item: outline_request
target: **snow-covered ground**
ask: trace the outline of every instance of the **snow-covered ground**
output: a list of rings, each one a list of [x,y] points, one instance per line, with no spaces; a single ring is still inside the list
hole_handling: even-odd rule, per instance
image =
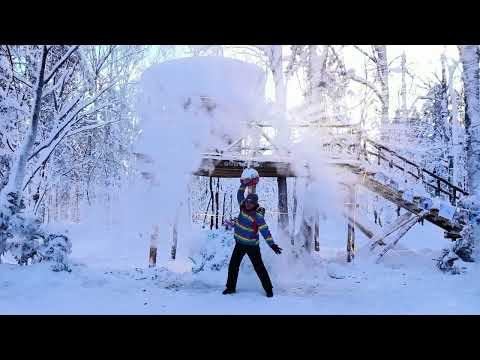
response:
[[[182,244],[179,239],[179,255],[176,261],[167,260],[168,248],[160,249],[159,266],[154,269],[146,268],[148,248],[139,242],[133,247],[121,240],[109,244],[101,237],[95,239],[86,231],[83,239],[78,239],[72,255],[72,272],[52,272],[45,263],[25,267],[9,264],[0,264],[0,314],[7,314],[480,314],[479,264],[469,264],[464,275],[446,275],[437,270],[432,259],[436,258],[441,247],[447,245],[440,232],[429,224],[415,226],[381,264],[375,264],[364,246],[369,242],[358,233],[357,256],[353,264],[345,264],[344,248],[345,226],[342,220],[330,220],[321,223],[321,252],[296,263],[289,254],[289,243],[278,242],[286,251],[278,257],[262,243],[262,253],[274,285],[274,298],[266,298],[247,257],[242,264],[236,295],[221,295],[226,278],[226,261],[231,250],[231,232],[198,230],[197,239],[202,250],[195,249],[194,261],[215,252],[215,258],[207,261],[204,270],[195,274],[191,272],[191,263],[186,253],[182,253]]]

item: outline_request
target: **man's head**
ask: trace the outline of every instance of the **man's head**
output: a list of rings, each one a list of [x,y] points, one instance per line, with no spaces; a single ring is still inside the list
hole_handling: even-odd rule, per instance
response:
[[[252,193],[248,194],[245,200],[245,206],[247,210],[251,210],[255,209],[258,205],[258,196],[255,194]]]

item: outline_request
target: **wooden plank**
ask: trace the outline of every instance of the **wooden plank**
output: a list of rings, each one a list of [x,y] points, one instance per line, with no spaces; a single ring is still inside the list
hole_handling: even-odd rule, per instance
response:
[[[373,251],[377,245],[382,245],[384,239],[408,223],[411,219],[413,215],[411,212],[407,212],[401,216],[396,218],[394,222],[385,227],[381,233],[372,238],[372,242],[370,245],[370,251]]]
[[[344,212],[344,216],[354,225],[365,235],[369,238],[371,239],[374,235],[374,232],[366,227],[364,224],[360,223],[358,218],[354,220],[352,217],[345,213]]]
[[[208,176],[226,178],[240,178],[242,172],[246,167],[246,161],[236,160],[224,160],[210,159],[203,159],[197,171],[193,172],[193,175],[202,176]],[[289,163],[283,162],[256,162],[254,161],[251,166],[256,169],[261,177],[292,177],[296,176]]]

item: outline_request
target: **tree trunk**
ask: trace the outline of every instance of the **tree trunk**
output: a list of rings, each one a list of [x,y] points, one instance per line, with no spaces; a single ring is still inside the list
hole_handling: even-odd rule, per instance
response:
[[[460,135],[461,129],[458,117],[458,101],[457,94],[454,88],[453,82],[454,74],[457,66],[456,63],[448,67],[449,74],[448,75],[448,92],[452,109],[451,112],[451,126],[452,132],[451,143],[453,155],[452,174],[452,181],[456,186],[461,185],[460,180],[459,171],[459,167],[461,166],[459,161],[460,155],[463,150],[462,146],[460,143]]]
[[[463,73],[462,77],[464,86],[465,96],[465,125],[467,141],[466,140],[467,154],[467,173],[469,189],[472,194],[478,195],[480,190],[480,106],[479,83],[479,58],[476,45],[463,45],[459,47],[461,61],[463,65]]]
[[[43,93],[44,77],[48,51],[47,50],[46,46],[42,46],[41,58],[38,66],[37,77],[35,85],[35,94],[31,117],[31,125],[29,130],[24,139],[21,149],[19,149],[19,155],[12,172],[8,184],[4,189],[7,194],[12,192],[17,194],[17,205],[19,205],[21,200],[21,194],[23,186],[23,182],[25,177],[26,167],[28,158],[32,150],[37,135],[40,116],[42,95]]]
[[[408,111],[407,107],[406,90],[406,57],[405,52],[402,53],[401,64],[401,90],[400,94],[401,98],[401,119],[404,121],[408,120],[407,119]]]
[[[376,54],[377,64],[377,76],[380,83],[380,90],[382,106],[381,114],[381,118],[382,124],[387,124],[389,120],[389,95],[388,70],[387,51],[385,45],[373,45],[374,50]]]
[[[287,144],[289,137],[289,128],[286,120],[287,104],[286,105],[287,97],[287,92],[286,81],[283,70],[283,56],[282,45],[272,45],[272,51],[273,53],[271,67],[275,90],[275,102],[279,111],[279,120],[277,124],[277,129],[278,143],[282,145]]]
[[[460,57],[463,67],[463,72],[462,77],[465,95],[465,118],[466,148],[467,182],[470,194],[469,198],[465,200],[464,206],[468,208],[469,212],[468,214],[469,222],[462,232],[462,238],[454,245],[454,251],[463,261],[473,261],[473,250],[478,243],[480,235],[480,203],[479,199],[480,183],[480,107],[479,72],[479,59],[478,46],[474,45],[463,45],[459,47]]]

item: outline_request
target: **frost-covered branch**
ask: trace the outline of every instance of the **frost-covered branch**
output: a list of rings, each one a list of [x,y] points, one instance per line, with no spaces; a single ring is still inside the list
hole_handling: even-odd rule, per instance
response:
[[[68,114],[67,120],[62,123],[55,131],[54,129],[52,136],[48,140],[41,144],[36,148],[32,154],[28,159],[29,161],[36,156],[42,151],[47,148],[63,133],[68,133],[72,126],[75,118],[79,113],[87,107],[95,102],[99,98],[107,91],[111,89],[116,84],[115,82],[101,91],[93,98],[80,104],[74,112],[70,114],[73,109],[78,103],[83,95],[83,94],[77,96],[77,97],[65,111],[64,110],[57,120],[59,122],[65,118]],[[99,108],[95,108],[92,112],[97,112]]]
[[[358,46],[357,45],[353,45],[353,47],[364,55],[368,58],[373,62],[376,64],[377,63],[377,59],[373,56],[369,54]]]
[[[46,77],[44,82],[45,86],[60,68],[70,57],[79,47],[78,45],[71,47],[67,52],[53,67]]]
[[[382,103],[383,103],[383,99],[381,94],[378,90],[374,84],[367,80],[363,78],[357,76],[353,73],[351,72],[347,74],[347,76],[348,78],[359,83],[368,87],[373,90],[373,91]]]

